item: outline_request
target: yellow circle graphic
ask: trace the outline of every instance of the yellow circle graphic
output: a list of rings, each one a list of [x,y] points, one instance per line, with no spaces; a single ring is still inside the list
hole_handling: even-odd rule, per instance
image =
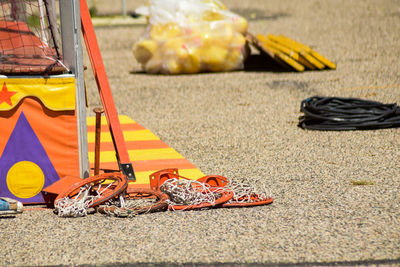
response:
[[[44,174],[41,169],[38,165],[32,162],[28,161],[20,161],[12,166],[8,171],[6,180],[8,188],[12,194],[20,198],[30,198],[38,194],[42,189],[44,185],[45,181]]]

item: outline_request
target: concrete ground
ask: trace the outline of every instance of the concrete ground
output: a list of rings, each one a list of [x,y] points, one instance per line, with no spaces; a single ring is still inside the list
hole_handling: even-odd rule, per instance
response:
[[[131,265],[158,266],[169,265],[203,266],[214,263],[226,266],[265,265],[400,265],[400,146],[399,129],[364,131],[332,132],[307,131],[297,127],[300,103],[304,99],[314,95],[364,98],[387,103],[400,103],[400,2],[396,0],[335,0],[247,1],[231,0],[224,3],[231,9],[249,18],[250,32],[284,34],[308,45],[338,64],[335,71],[281,72],[271,65],[257,70],[173,76],[150,75],[140,72],[140,66],[132,56],[132,46],[144,30],[144,26],[97,27],[96,31],[118,112],[129,116],[153,132],[207,174],[217,174],[240,180],[248,178],[254,183],[265,183],[275,201],[272,205],[253,208],[154,213],[127,219],[108,217],[96,214],[81,218],[69,219],[59,218],[49,210],[30,210],[12,219],[0,219],[0,265]],[[99,104],[96,85],[89,69],[86,78],[88,90],[89,111]],[[365,181],[368,185],[353,185],[358,181]],[[108,10],[98,0],[97,6]],[[85,65],[91,65],[85,55]]]

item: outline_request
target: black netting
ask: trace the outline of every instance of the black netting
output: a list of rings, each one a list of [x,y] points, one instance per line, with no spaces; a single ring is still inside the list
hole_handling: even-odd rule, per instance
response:
[[[0,12],[0,74],[12,75],[21,74],[48,74],[61,73],[65,71],[61,59],[61,45],[59,28],[56,13],[56,4],[55,0],[1,0]]]

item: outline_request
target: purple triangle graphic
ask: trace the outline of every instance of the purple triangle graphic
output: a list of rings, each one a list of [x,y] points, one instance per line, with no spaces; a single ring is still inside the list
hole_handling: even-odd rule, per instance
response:
[[[19,198],[11,193],[7,186],[7,182],[6,180],[9,169],[15,164],[21,161],[29,161],[38,165],[41,169],[45,178],[44,188],[59,180],[60,179],[55,169],[43,147],[35,133],[30,125],[23,112],[21,112],[20,116],[11,134],[0,159],[0,197],[9,197],[24,202],[30,202],[34,203],[43,202],[43,198],[40,192],[36,195],[30,198]]]

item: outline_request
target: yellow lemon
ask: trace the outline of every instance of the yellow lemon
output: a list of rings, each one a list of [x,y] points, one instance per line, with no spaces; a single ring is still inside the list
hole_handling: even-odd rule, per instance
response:
[[[165,73],[170,74],[178,74],[182,73],[182,67],[177,60],[173,59],[167,59],[169,60],[164,60],[163,65],[162,71]]]
[[[195,51],[191,51],[188,53],[188,57],[184,60],[181,61],[182,65],[182,72],[191,74],[196,73],[198,73],[200,70],[200,59],[198,53],[195,52]]]
[[[162,56],[164,61],[163,68],[167,69],[167,72],[171,74],[186,73],[195,73],[199,72],[200,68],[200,60],[198,54],[194,52],[195,50],[191,45],[186,38],[174,38],[164,43],[162,50]]]
[[[229,46],[232,40],[232,39],[235,35],[235,31],[233,25],[230,23],[216,23],[216,25],[214,29],[213,30],[213,35],[215,40],[215,44],[220,46],[227,47]]]
[[[240,49],[243,48],[246,43],[246,39],[243,35],[239,33],[235,33],[230,42],[232,48],[233,47],[240,48]]]
[[[233,20],[235,30],[243,34],[247,32],[248,28],[248,23],[246,19],[240,16],[236,15],[237,16],[234,16],[232,20]]]
[[[161,51],[164,58],[166,57],[169,58],[173,57],[178,58],[186,58],[188,53],[185,38],[173,38],[168,40],[167,40],[162,47],[162,51]]]
[[[211,38],[211,23],[200,23],[192,27],[192,32],[191,37],[194,38],[201,38],[202,40],[205,39],[205,40]]]
[[[218,12],[211,10],[207,10],[203,13],[202,20],[205,21],[210,22],[214,21],[223,20],[227,18],[222,14],[219,12]]]
[[[223,65],[228,53],[228,50],[222,47],[216,46],[211,46],[207,47],[204,47],[200,49],[199,50],[200,58],[203,63],[207,65],[208,69],[212,71],[219,71],[223,70]]]
[[[200,46],[211,46],[215,45],[223,47],[228,47],[235,33],[232,23],[220,22],[215,22],[211,23],[204,24],[197,26],[194,30],[193,38],[200,38]]]
[[[150,35],[152,39],[159,41],[167,40],[171,38],[177,37],[183,35],[184,31],[183,30],[180,26],[175,23],[170,22],[172,23],[162,24],[156,24],[151,27],[150,31]]]
[[[161,72],[162,62],[158,54],[154,56],[144,64],[144,70],[148,73],[159,73]]]
[[[153,41],[155,40],[146,39],[139,42],[135,43],[133,49],[133,53],[135,57],[138,61],[139,62],[143,64],[147,62],[156,52],[158,48],[157,42]]]
[[[230,49],[226,59],[224,63],[224,70],[230,70],[239,69],[242,67],[243,61],[243,56],[240,50],[238,49]]]
[[[219,1],[211,0],[202,0],[203,3],[209,4],[217,8],[222,10],[226,10],[227,9],[226,6]]]

